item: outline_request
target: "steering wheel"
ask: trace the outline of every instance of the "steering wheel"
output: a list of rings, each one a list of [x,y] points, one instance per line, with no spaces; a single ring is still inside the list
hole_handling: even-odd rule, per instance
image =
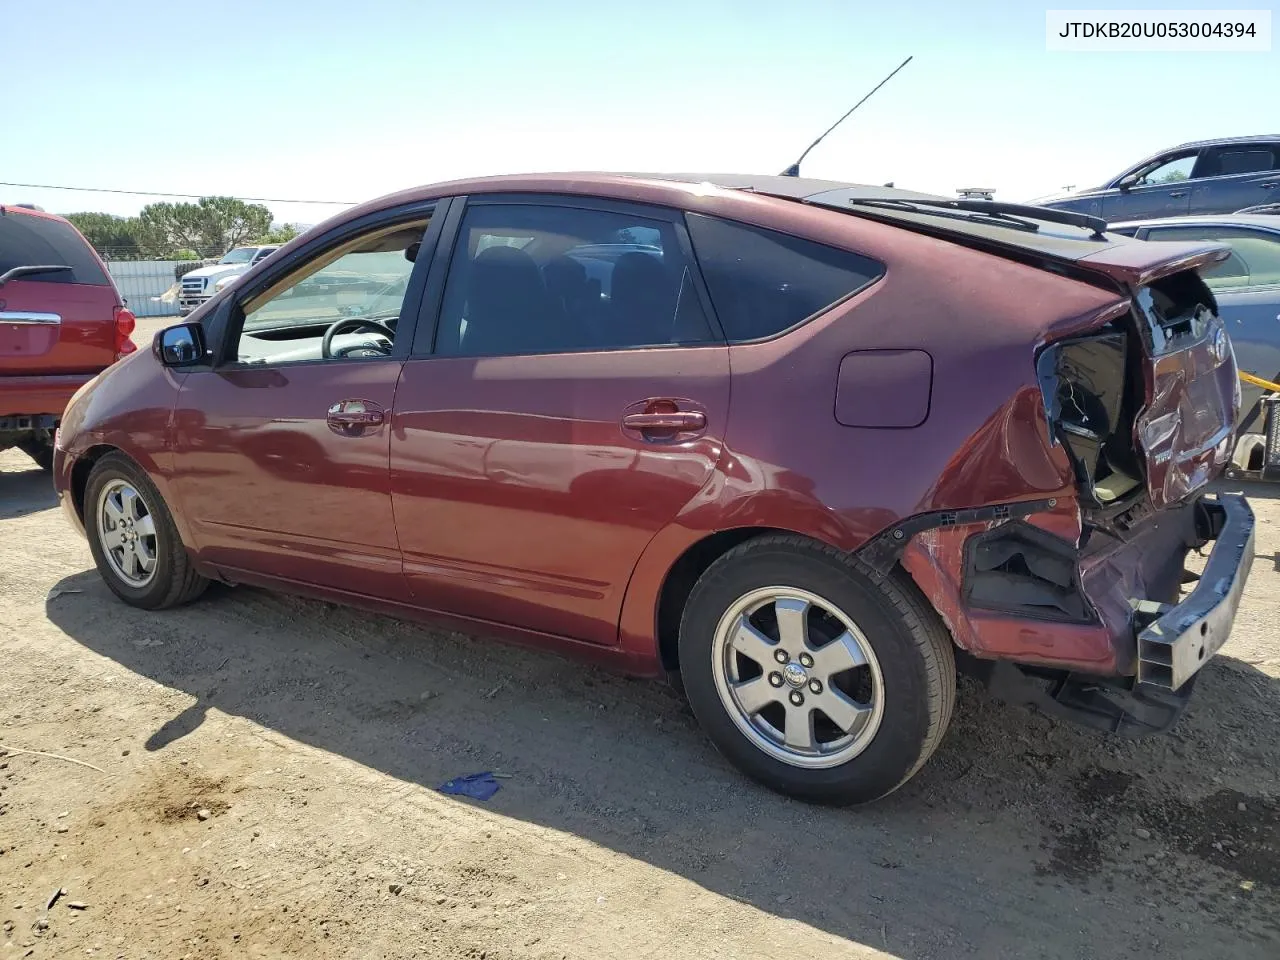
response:
[[[393,330],[384,323],[370,318],[354,317],[344,317],[331,324],[323,336],[321,347],[321,354],[323,359],[332,359],[334,355],[331,352],[332,341],[336,334],[350,328],[350,332],[364,328],[381,334],[394,343],[395,335]],[[389,354],[389,349],[379,349],[378,352],[385,355]],[[375,349],[377,348],[363,347],[360,349]]]

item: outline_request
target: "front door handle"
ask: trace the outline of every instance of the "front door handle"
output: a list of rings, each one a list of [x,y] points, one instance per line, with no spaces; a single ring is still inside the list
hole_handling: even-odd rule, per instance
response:
[[[1187,191],[1184,190],[1180,191],[1175,191],[1170,193],[1169,196],[1172,198],[1182,198],[1187,196]]]
[[[624,427],[640,431],[684,432],[703,429],[706,425],[706,415],[699,411],[674,411],[672,412],[636,413],[625,415],[622,421]]]
[[[372,402],[360,400],[345,400],[334,404],[327,410],[326,421],[332,427],[347,429],[382,425],[385,421],[385,413],[382,408]]]

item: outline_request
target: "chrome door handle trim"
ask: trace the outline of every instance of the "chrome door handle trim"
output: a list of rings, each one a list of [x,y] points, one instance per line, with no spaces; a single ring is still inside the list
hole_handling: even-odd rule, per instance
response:
[[[706,415],[697,411],[675,411],[663,413],[637,413],[626,415],[622,422],[624,427],[642,431],[683,431],[703,429],[706,425]]]
[[[39,312],[17,311],[0,312],[0,324],[53,326],[60,325],[62,319],[60,314]]]

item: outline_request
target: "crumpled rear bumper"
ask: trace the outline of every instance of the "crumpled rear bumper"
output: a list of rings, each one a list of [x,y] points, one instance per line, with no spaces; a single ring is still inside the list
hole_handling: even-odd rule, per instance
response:
[[[1201,500],[1198,506],[1211,528],[1205,532],[1212,538],[1213,546],[1197,585],[1179,604],[1139,607],[1137,612],[1140,629],[1137,635],[1137,679],[1140,685],[1177,692],[1222,648],[1228,638],[1254,558],[1255,522],[1252,510],[1242,495],[1224,494]]]
[[[1120,537],[1094,530],[1086,549],[1077,553],[1072,542],[1080,535],[1079,512],[1071,501],[1056,501],[1053,509],[1013,519],[957,524],[923,530],[906,539],[900,560],[943,619],[961,650],[983,660],[1002,660],[1097,677],[1139,679],[1150,689],[1178,690],[1193,673],[1191,658],[1199,665],[1202,645],[1205,661],[1225,642],[1252,559],[1253,516],[1243,497],[1205,495],[1163,510],[1137,509],[1127,519]],[[1059,538],[1061,556],[1074,556],[1078,571],[1077,590],[1088,603],[1085,617],[1048,616],[1033,609],[995,608],[973,602],[970,578],[973,574],[969,547],[974,538],[1021,524],[1034,526]],[[1212,565],[1190,595],[1178,602],[1188,552],[1213,542]],[[1143,666],[1139,665],[1139,634],[1143,639]],[[1192,634],[1204,626],[1203,645]]]
[[[1123,736],[1141,736],[1170,729],[1190,701],[1198,674],[1227,641],[1254,557],[1254,516],[1244,496],[1224,494],[1198,497],[1168,509],[1135,514],[1121,539],[1104,535],[1080,556],[1078,586],[1092,608],[1087,622],[1064,622],[977,608],[965,603],[965,544],[1002,526],[998,523],[966,524],[919,533],[907,543],[901,559],[948,625],[960,650],[957,661],[964,671],[984,681],[995,696],[1067,720]],[[1213,544],[1194,588],[1179,601],[1187,552]],[[1026,520],[1047,529],[1061,523],[1064,514],[1031,513]]]

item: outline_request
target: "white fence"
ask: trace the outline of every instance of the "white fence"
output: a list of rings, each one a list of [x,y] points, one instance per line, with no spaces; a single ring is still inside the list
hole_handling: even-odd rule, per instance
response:
[[[175,268],[184,261],[131,261],[107,260],[107,266],[114,281],[130,310],[138,317],[154,317],[175,315],[179,312],[176,296],[165,297],[171,294],[176,283]]]

